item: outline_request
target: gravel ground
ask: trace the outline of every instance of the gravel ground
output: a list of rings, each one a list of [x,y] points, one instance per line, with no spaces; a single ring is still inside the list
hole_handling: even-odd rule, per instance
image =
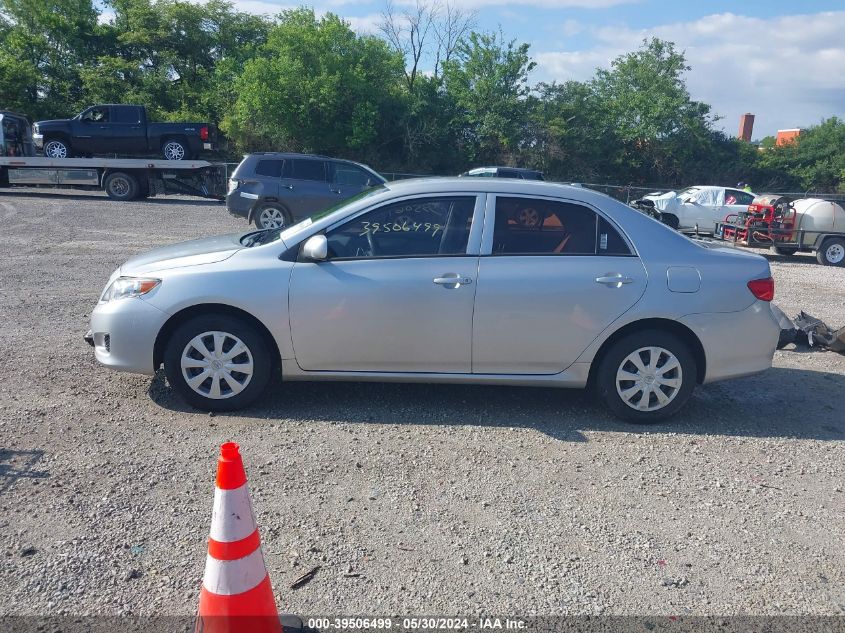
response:
[[[700,388],[678,420],[644,429],[618,423],[581,392],[493,387],[298,383],[283,386],[245,413],[213,416],[190,410],[171,394],[163,379],[115,373],[99,367],[81,338],[98,295],[111,271],[130,255],[161,244],[245,227],[219,204],[182,198],[123,204],[92,194],[5,192],[0,195],[3,241],[0,251],[0,313],[6,325],[2,342],[0,421],[0,614],[194,614],[205,560],[217,446],[228,439],[241,443],[269,569],[280,609],[297,614],[461,614],[487,612],[530,614],[845,614],[845,419],[845,356],[822,352],[778,351],[772,370],[758,376]],[[803,309],[837,326],[845,323],[845,269],[822,268],[809,256],[772,259],[779,304],[789,315]],[[317,577],[297,591],[288,588],[294,579],[319,564]]]

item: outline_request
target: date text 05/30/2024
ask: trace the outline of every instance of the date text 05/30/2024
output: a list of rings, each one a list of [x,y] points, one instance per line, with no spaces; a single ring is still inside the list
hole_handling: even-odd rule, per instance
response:
[[[423,631],[428,630],[448,630],[452,631],[471,630],[517,630],[526,628],[526,621],[516,618],[482,617],[405,617],[401,618],[391,617],[316,617],[307,619],[307,628],[321,630],[378,630],[382,631],[401,630]]]

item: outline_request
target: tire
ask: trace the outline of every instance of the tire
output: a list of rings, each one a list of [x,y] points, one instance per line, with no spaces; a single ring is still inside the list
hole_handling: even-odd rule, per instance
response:
[[[264,203],[255,210],[253,214],[253,221],[258,229],[271,229],[284,227],[290,224],[290,215],[281,205],[272,203]]]
[[[123,172],[112,172],[107,175],[103,182],[103,187],[109,197],[116,200],[131,200],[137,197],[139,193],[139,184],[137,179],[134,175]]]
[[[791,256],[796,254],[798,250],[797,248],[785,247],[774,245],[770,248],[775,254],[785,256]]]
[[[67,142],[60,139],[51,138],[46,140],[44,144],[43,151],[44,157],[57,159],[70,158],[72,155],[70,146]]]
[[[662,222],[674,230],[678,230],[679,226],[679,221],[678,217],[672,214],[661,214],[660,218]]]
[[[207,314],[192,318],[178,327],[169,338],[164,349],[164,368],[169,384],[187,403],[196,408],[209,411],[228,411],[243,408],[255,401],[265,390],[271,377],[273,364],[270,347],[264,337],[253,325],[239,318],[222,314]],[[230,353],[239,342],[245,349],[226,361],[225,354]],[[233,365],[251,369],[252,373],[225,370]],[[207,354],[200,352],[200,340],[205,346]],[[209,373],[203,380],[197,381],[203,373]],[[193,387],[188,381],[195,378]]]
[[[187,146],[183,141],[172,139],[167,139],[162,145],[161,151],[164,159],[176,161],[181,160],[190,160],[190,154]]]
[[[822,265],[845,267],[845,239],[839,238],[827,238],[823,243],[821,248],[817,251],[816,255],[818,263]]]
[[[689,346],[674,334],[657,330],[642,330],[625,336],[614,343],[601,360],[596,377],[596,388],[599,396],[614,415],[628,422],[644,424],[660,421],[677,413],[687,402],[695,387],[697,375],[697,366]],[[631,359],[638,351],[641,364],[646,371],[637,372],[646,380],[660,377],[660,372],[648,372],[651,354],[646,348],[654,348],[661,351],[657,354],[658,370],[668,365],[673,359],[678,362],[676,368],[667,370],[664,377],[667,381],[680,382],[677,386],[659,385],[659,391],[669,400],[661,406],[656,392],[651,386],[645,411],[635,408],[646,392],[632,380],[626,380],[619,375],[624,371],[632,375],[638,371]],[[627,400],[623,395],[626,391],[630,394]]]

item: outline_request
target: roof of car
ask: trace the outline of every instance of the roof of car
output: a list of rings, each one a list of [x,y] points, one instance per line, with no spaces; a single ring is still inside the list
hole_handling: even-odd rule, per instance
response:
[[[490,170],[494,169],[499,170],[505,170],[503,169],[511,170],[519,172],[532,173],[541,173],[539,170],[527,168],[520,167],[502,166],[483,166],[479,167],[473,168],[465,172],[468,173],[479,170]]]
[[[416,178],[389,182],[383,185],[391,191],[410,194],[443,191],[460,192],[464,191],[471,192],[504,193],[544,195],[555,197],[571,197],[579,199],[585,199],[595,196],[606,200],[607,196],[596,191],[576,186],[545,181],[528,180],[507,178],[485,179],[453,177],[436,177],[432,178]]]

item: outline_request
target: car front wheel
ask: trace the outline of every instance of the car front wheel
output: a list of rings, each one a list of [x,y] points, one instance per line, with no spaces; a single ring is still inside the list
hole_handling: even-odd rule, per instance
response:
[[[50,139],[45,143],[43,153],[46,158],[62,159],[71,157],[71,151],[69,145],[64,141],[56,139]]]
[[[196,317],[179,326],[169,338],[164,353],[165,374],[172,388],[190,404],[199,409],[214,411],[236,410],[249,405],[263,393],[270,379],[273,365],[267,342],[254,326],[236,317],[210,314]]]
[[[615,342],[602,359],[596,379],[598,393],[607,406],[616,416],[633,423],[651,423],[667,418],[682,408],[691,395],[696,383],[697,367],[693,356],[687,344],[673,334],[656,330],[646,330],[630,334]]]

